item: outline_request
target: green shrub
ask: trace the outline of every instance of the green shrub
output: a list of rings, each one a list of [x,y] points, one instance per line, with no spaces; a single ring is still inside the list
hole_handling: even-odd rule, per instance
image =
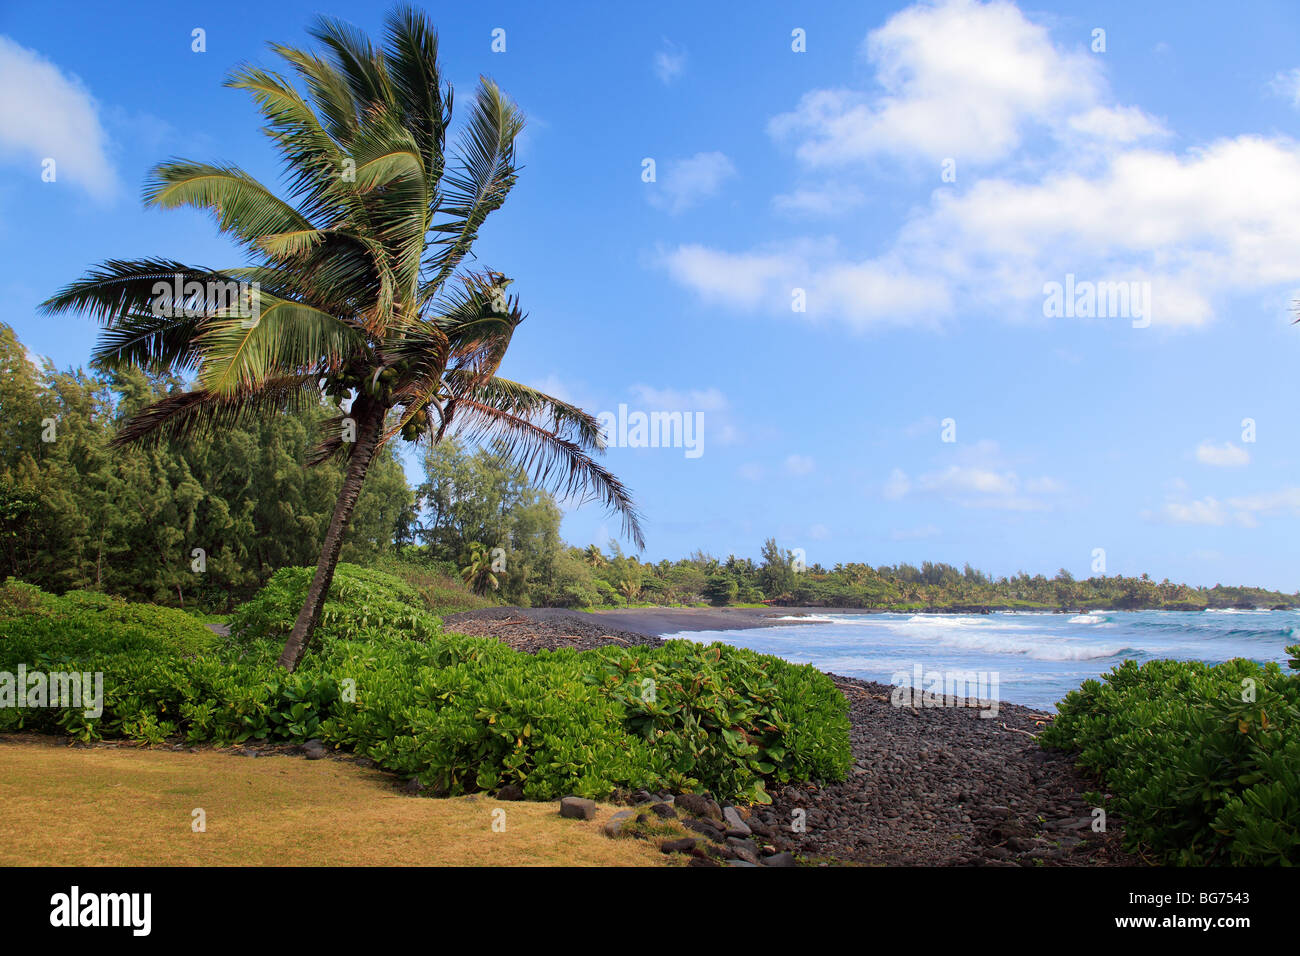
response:
[[[0,586],[0,622],[19,615],[30,614],[48,614],[57,600],[53,595],[48,595],[38,587],[9,577]]]
[[[1113,793],[1131,845],[1147,845],[1169,863],[1257,865],[1300,862],[1300,678],[1286,673],[1275,663],[1265,666],[1239,659],[1213,666],[1198,662],[1150,661],[1141,666],[1128,660],[1100,681],[1088,680],[1059,704],[1059,714],[1041,738],[1046,745],[1078,751],[1079,765],[1099,775]]]
[[[717,643],[706,646],[676,639],[659,648],[603,649],[593,655],[602,662],[600,670],[586,679],[597,681],[626,709],[628,728],[654,746],[657,770],[674,789],[697,789],[703,781],[727,794],[767,803],[765,783],[811,778],[842,779],[851,762],[846,701],[827,676],[808,666],[797,666],[770,656]]]
[[[411,595],[380,577],[349,568],[341,577],[343,595],[361,595],[365,610],[343,605],[333,588],[331,624],[293,675],[274,665],[285,620],[270,620],[276,608],[289,619],[303,576],[279,574],[235,616],[243,626],[241,642],[221,646],[210,640],[204,654],[180,655],[172,635],[139,623],[161,609],[78,596],[67,602],[75,613],[21,613],[0,642],[0,669],[29,666],[104,673],[104,707],[98,718],[73,710],[28,708],[0,710],[0,730],[20,727],[67,734],[85,740],[119,736],[156,744],[171,737],[226,745],[253,739],[301,742],[312,737],[364,754],[389,771],[419,779],[437,793],[455,794],[519,784],[528,798],[551,799],[570,793],[601,798],[620,788],[709,789],[721,798],[767,802],[766,785],[813,777],[839,780],[849,768],[847,703],[826,674],[742,649],[672,640],[662,647],[519,653],[492,639],[438,633],[435,619],[409,603]]]
[[[428,611],[415,589],[394,575],[349,564],[338,564],[315,634],[317,639],[330,638],[353,639],[384,630],[399,630],[410,639],[427,640],[440,634],[440,620]],[[305,601],[315,568],[289,567],[278,570],[253,599],[236,609],[230,620],[231,636],[236,642],[285,639]]]
[[[598,606],[617,607],[627,607],[627,602],[625,596],[616,590],[613,586],[603,579],[597,578],[593,581],[598,598]]]
[[[87,650],[144,643],[160,656],[191,655],[216,648],[221,639],[202,623],[182,611],[153,605],[131,603],[95,592],[71,591],[62,596],[49,595],[37,588],[10,579],[0,586],[0,659],[24,660],[23,654],[43,655],[53,646],[65,646],[69,654],[75,655]]]
[[[393,575],[414,589],[423,600],[425,608],[438,615],[442,615],[496,605],[500,601],[494,596],[476,594],[465,585],[455,561],[434,560],[417,551],[409,550],[400,555],[384,555],[375,559],[373,565],[376,569]]]

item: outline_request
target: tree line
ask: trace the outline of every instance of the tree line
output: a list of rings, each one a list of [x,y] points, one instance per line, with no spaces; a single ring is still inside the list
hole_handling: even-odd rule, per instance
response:
[[[314,564],[344,476],[345,463],[333,460],[305,467],[318,433],[338,410],[326,403],[147,445],[109,446],[120,425],[138,410],[184,388],[178,377],[133,368],[56,370],[49,362],[36,363],[8,326],[0,324],[0,579],[12,576],[49,590],[92,589],[159,604],[227,611],[253,594],[280,567]],[[1298,595],[1247,587],[1198,587],[1118,574],[1078,580],[1068,572],[1000,577],[940,562],[875,566],[861,562],[809,566],[770,538],[757,557],[715,557],[700,551],[679,560],[644,561],[615,542],[578,548],[563,542],[559,505],[498,442],[475,445],[450,438],[421,445],[423,480],[411,484],[393,446],[381,449],[364,484],[343,547],[343,560],[368,565],[385,558],[465,581],[475,591],[507,604],[567,607],[615,607],[632,605],[779,605],[882,609],[1137,608],[1273,607],[1300,604]]]
[[[146,405],[179,392],[184,385],[174,374],[151,375],[136,368],[58,371],[49,362],[35,363],[8,326],[0,324],[0,578],[12,576],[52,591],[94,589],[152,603],[227,609],[251,595],[278,567],[314,564],[343,478],[344,464],[329,461],[308,470],[304,461],[327,410],[322,406],[258,419],[149,446],[109,447],[122,422]],[[407,535],[414,516],[414,496],[392,449],[379,454],[358,502],[344,548],[345,559],[363,564]]]

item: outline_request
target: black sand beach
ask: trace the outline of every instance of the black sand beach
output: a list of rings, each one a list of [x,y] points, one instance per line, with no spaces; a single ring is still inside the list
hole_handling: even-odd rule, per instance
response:
[[[846,781],[824,785],[804,784],[779,789],[770,807],[755,807],[750,826],[768,845],[812,858],[867,865],[1133,865],[1143,862],[1121,851],[1122,832],[1114,816],[1105,821],[1105,831],[1094,830],[1093,809],[1081,795],[1097,786],[1075,770],[1069,756],[1040,748],[1034,737],[1053,716],[1024,707],[1001,702],[994,717],[972,700],[968,706],[895,706],[889,686],[831,674],[849,702],[854,764]],[[543,648],[658,644],[659,634],[772,626],[790,615],[828,613],[821,609],[723,609],[657,608],[612,610],[593,613],[509,607],[488,609],[447,616],[447,630],[495,637],[517,649],[533,652]]]
[[[620,628],[660,636],[671,633],[708,630],[733,630],[789,624],[792,617],[803,617],[838,613],[822,608],[781,607],[777,608],[631,608],[594,611],[591,615],[616,625]]]

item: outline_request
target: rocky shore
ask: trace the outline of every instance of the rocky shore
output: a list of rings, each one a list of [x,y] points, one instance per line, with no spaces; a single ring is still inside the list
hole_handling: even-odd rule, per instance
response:
[[[994,716],[976,702],[948,700],[948,706],[894,706],[889,686],[831,674],[849,702],[853,767],[845,782],[788,786],[773,794],[773,805],[751,808],[744,824],[753,832],[745,838],[784,862],[787,853],[805,860],[878,865],[1131,865],[1142,862],[1123,852],[1119,820],[1108,818],[1103,829],[1082,794],[1097,787],[1074,768],[1070,756],[1040,748],[1035,738],[1052,715],[1002,702]],[[559,647],[587,649],[608,644],[658,644],[658,636],[629,629],[646,623],[631,612],[594,615],[551,609],[492,608],[447,617],[447,630],[495,637],[522,651]],[[749,621],[789,615],[789,608],[775,612],[753,612]],[[670,631],[722,629],[713,618],[709,627],[671,627]],[[732,623],[721,627],[764,626]]]
[[[549,608],[495,607],[447,615],[443,618],[445,630],[457,633],[496,638],[516,650],[533,653],[543,649],[554,650],[566,647],[587,650],[611,644],[630,646],[660,646],[664,641],[653,634],[640,630],[627,630],[610,626],[610,622],[596,615]]]

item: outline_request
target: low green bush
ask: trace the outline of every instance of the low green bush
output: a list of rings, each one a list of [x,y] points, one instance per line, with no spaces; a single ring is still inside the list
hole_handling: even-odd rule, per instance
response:
[[[1113,795],[1131,847],[1147,846],[1166,862],[1182,864],[1284,865],[1300,863],[1300,678],[1271,663],[1266,666],[1240,659],[1216,665],[1162,660],[1119,665],[1101,681],[1089,680],[1060,703],[1058,716],[1041,736],[1043,744],[1077,752],[1080,766],[1098,775]],[[1287,649],[1300,658],[1300,648]]]
[[[441,631],[440,620],[429,612],[416,590],[394,575],[349,564],[338,564],[315,634],[317,639],[332,638],[353,639],[385,630],[397,630],[413,640],[427,640],[437,636]],[[231,635],[238,643],[267,639],[284,641],[305,601],[315,568],[288,567],[278,570],[252,600],[236,609],[230,620]]]
[[[303,664],[291,675],[273,664],[310,569],[279,571],[253,601],[236,611],[238,639],[198,654],[182,654],[177,643],[127,619],[161,609],[132,605],[130,612],[86,598],[74,617],[20,612],[20,637],[0,639],[0,669],[60,663],[61,669],[104,672],[104,713],[89,718],[80,710],[25,708],[0,711],[0,730],[26,727],[90,740],[118,736],[155,743],[171,738],[226,744],[254,739],[300,742],[313,737],[368,756],[384,769],[421,781],[436,793],[456,794],[519,784],[529,799],[551,799],[570,793],[599,798],[619,789],[709,790],[721,798],[767,802],[767,784],[812,778],[841,779],[850,763],[846,701],[827,676],[812,668],[720,644],[707,647],[679,640],[660,647],[519,653],[492,639],[440,633],[436,619],[412,604],[410,590],[386,576],[342,565],[326,605],[332,612]],[[40,594],[24,594],[32,607],[43,607]]]
[[[190,655],[212,650],[220,644],[220,638],[202,623],[183,611],[152,605],[132,603],[95,592],[71,591],[61,596],[48,594],[32,586],[10,579],[0,585],[0,659],[24,660],[23,655],[41,657],[57,645],[73,656],[92,650],[146,644],[161,656]]]

